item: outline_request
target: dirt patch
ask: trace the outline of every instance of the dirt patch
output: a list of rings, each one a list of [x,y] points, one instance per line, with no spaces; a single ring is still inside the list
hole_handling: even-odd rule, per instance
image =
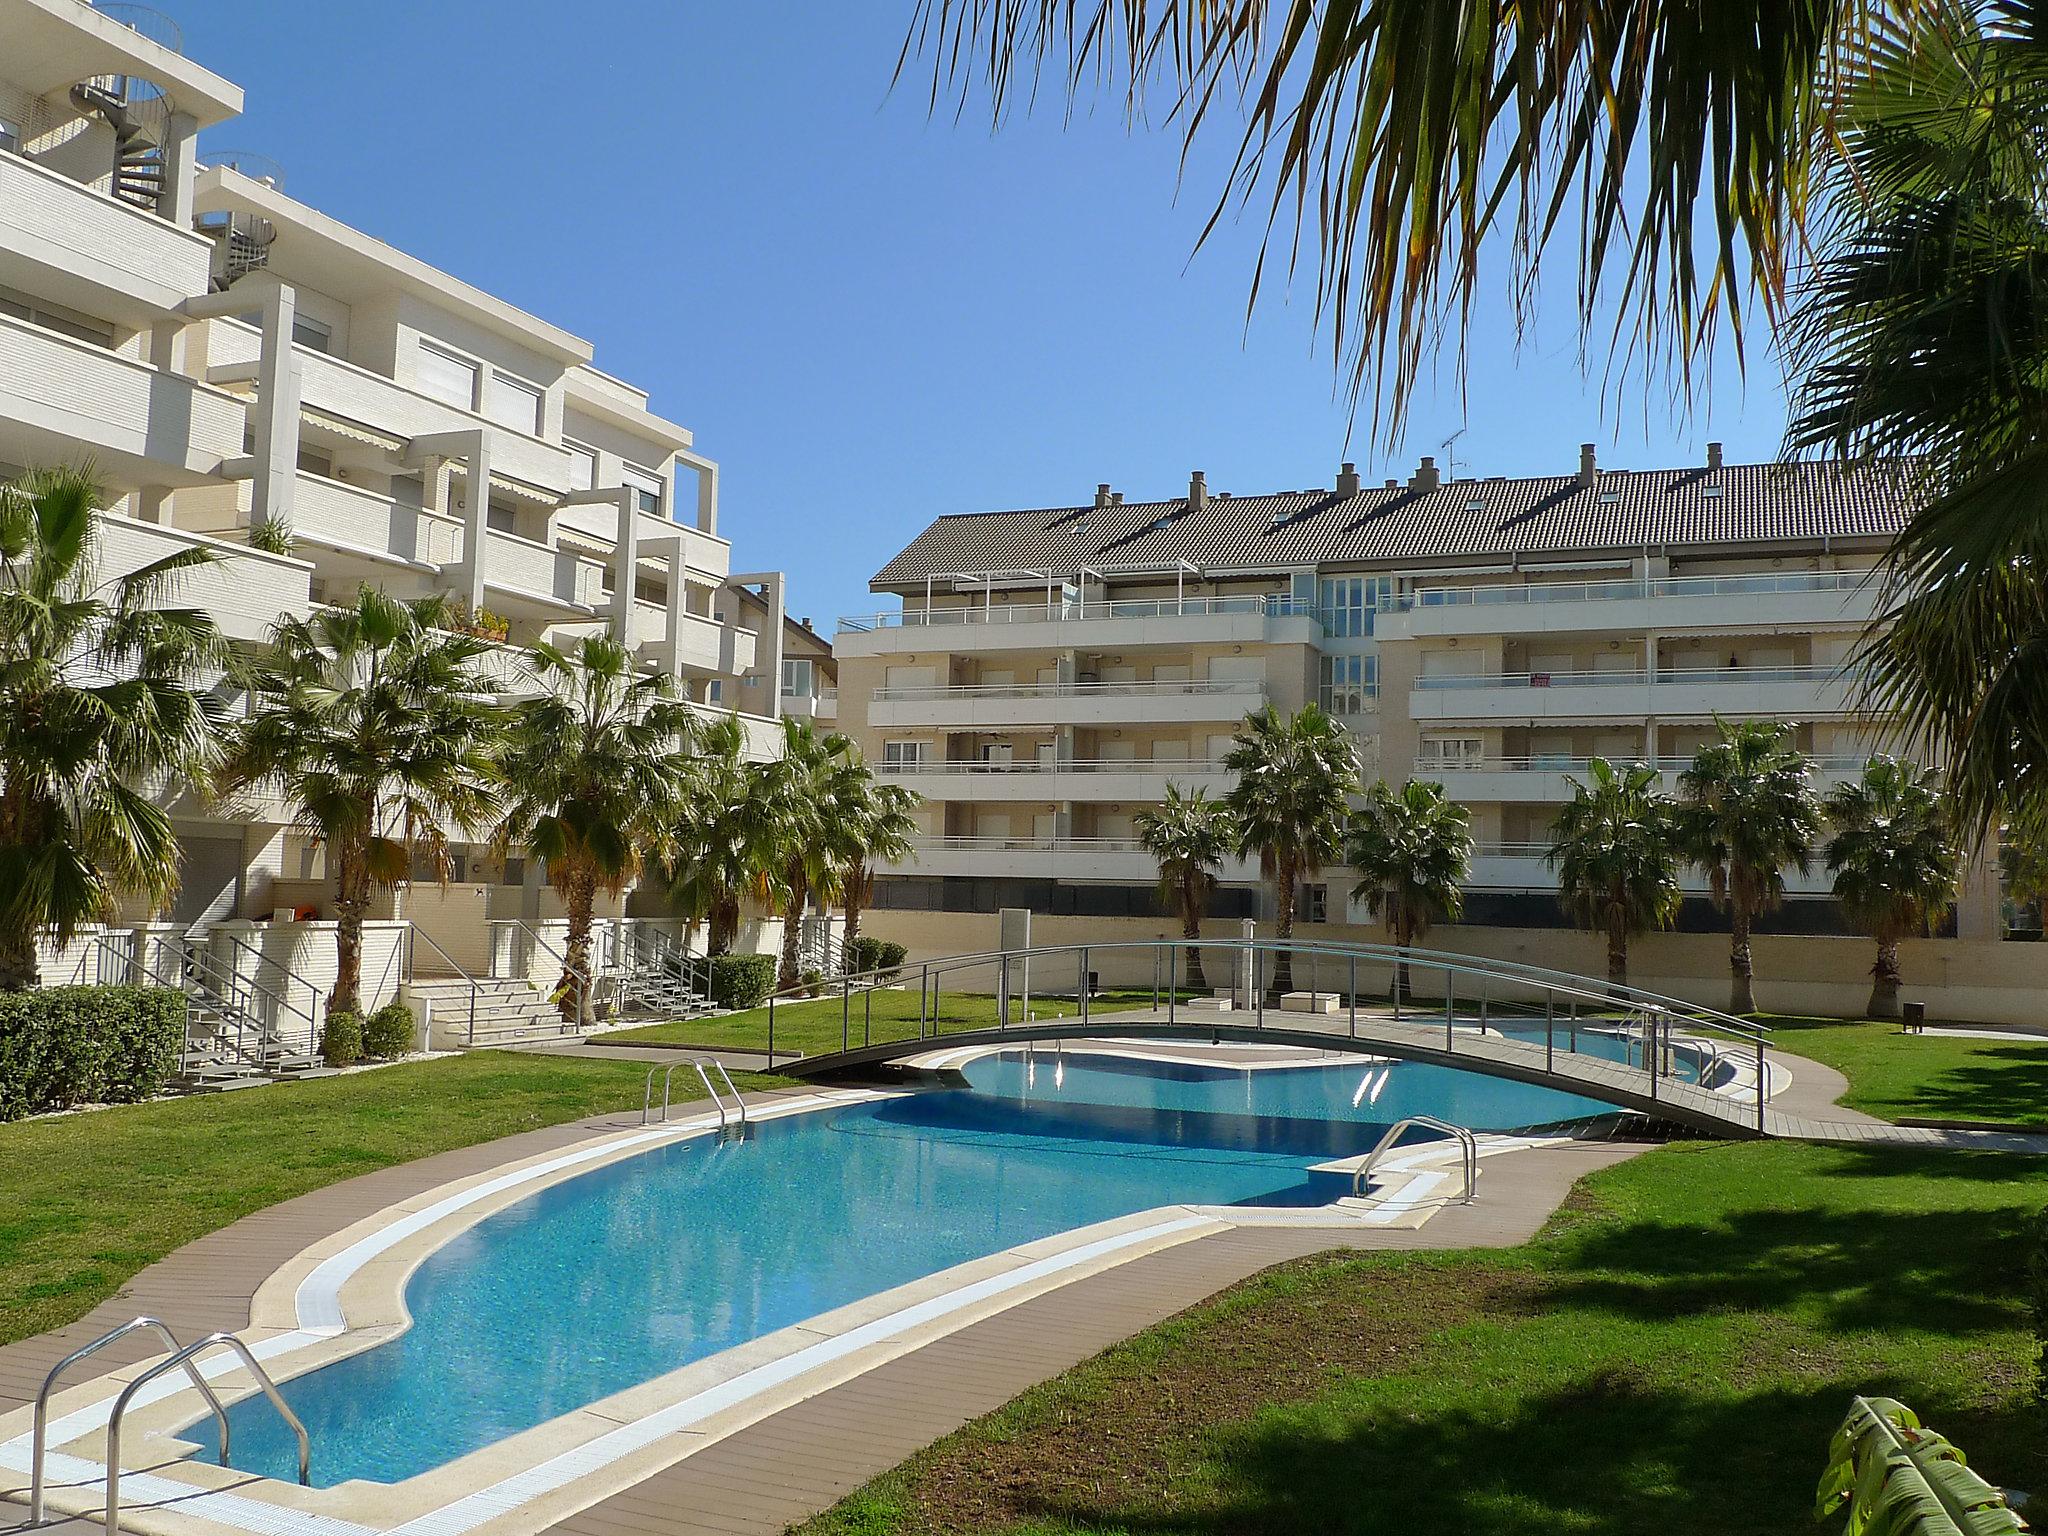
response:
[[[1313,1396],[1344,1377],[1386,1375],[1415,1367],[1443,1331],[1485,1315],[1525,1310],[1542,1283],[1535,1274],[1462,1265],[1377,1271],[1370,1261],[1326,1256],[1294,1262],[1246,1284],[1245,1292],[1270,1297],[1270,1286],[1286,1287],[1286,1305],[1244,1305],[1235,1290],[1164,1325],[1167,1342],[1121,1344],[1060,1381],[1027,1394],[1007,1409],[940,1442],[907,1466],[892,1493],[899,1536],[936,1536],[1024,1527],[1083,1499],[1099,1519],[1128,1513],[1144,1528],[1170,1527],[1175,1510],[1202,1497],[1176,1477],[1217,1429],[1240,1423],[1267,1407]]]

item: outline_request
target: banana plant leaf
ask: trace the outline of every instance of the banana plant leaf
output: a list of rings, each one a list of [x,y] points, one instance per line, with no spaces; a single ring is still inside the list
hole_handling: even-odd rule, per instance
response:
[[[1816,1517],[1824,1520],[1847,1505],[1844,1536],[2006,1536],[2028,1529],[1998,1489],[1970,1470],[1963,1452],[1940,1434],[1925,1427],[1911,1409],[1891,1399],[1858,1397],[1830,1441],[1829,1460],[1817,1492]]]

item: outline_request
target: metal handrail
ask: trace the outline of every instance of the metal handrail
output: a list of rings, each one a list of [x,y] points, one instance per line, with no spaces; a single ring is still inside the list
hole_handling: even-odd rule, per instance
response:
[[[64,1357],[47,1372],[34,1401],[29,1517],[26,1524],[32,1528],[44,1524],[44,1495],[49,1399],[59,1378],[70,1367],[133,1332],[145,1328],[154,1332],[164,1343],[170,1355],[177,1356],[184,1348],[167,1324],[154,1316],[142,1315],[98,1337]],[[219,1426],[219,1464],[229,1465],[231,1430],[225,1408],[196,1365],[188,1360],[185,1367],[194,1385],[204,1397]]]
[[[875,688],[871,697],[878,702],[926,702],[973,699],[1018,699],[1078,697],[1263,695],[1266,685],[1258,679],[1178,679],[1115,682],[1087,681],[1016,684],[903,685]]]
[[[107,1428],[107,1461],[106,1536],[119,1536],[118,1520],[121,1467],[120,1445],[123,1416],[141,1386],[175,1368],[187,1365],[212,1348],[226,1348],[235,1353],[296,1436],[299,1450],[298,1481],[303,1486],[310,1486],[310,1439],[302,1422],[283,1399],[275,1383],[246,1344],[233,1334],[217,1332],[186,1347],[133,1379],[116,1398]]]
[[[1217,773],[1225,769],[1221,758],[1076,759],[1043,761],[1031,757],[1005,761],[920,759],[912,761],[883,762],[875,765],[876,771],[885,776],[948,775],[1058,774],[1063,773],[1100,774],[1134,773],[1153,774]]]
[[[241,978],[238,970],[231,967],[230,974],[250,991],[269,999],[286,1012],[295,1014],[305,1022],[310,1048],[318,1048],[319,1024],[316,1012],[319,994],[317,985],[232,932],[224,929],[193,929],[186,932],[182,939],[188,946],[197,943],[210,964],[219,964],[205,947],[215,932],[237,948],[254,957],[258,964],[282,973],[288,990],[282,995],[273,992],[253,977]],[[289,984],[294,982],[307,989],[312,1003],[308,1009],[300,1009],[289,1000]]]
[[[466,1032],[466,1043],[473,1046],[479,987],[478,982],[440,945],[414,921],[408,920],[405,967],[406,981],[417,980],[416,957],[413,952],[413,942],[423,938],[469,988],[469,1013]]]
[[[1652,767],[1661,772],[1681,772],[1693,766],[1693,756],[1660,755],[1653,760],[1625,751],[1581,756],[1540,754],[1455,759],[1415,758],[1412,768],[1417,777],[1486,773],[1579,774],[1588,773],[1593,755],[1597,755],[1616,765],[1639,765]],[[1868,754],[1804,753],[1807,766],[1819,772],[1858,771],[1868,762]]]
[[[652,1118],[652,1091],[655,1074],[664,1072],[662,1066],[657,1063],[648,1070],[643,1101],[642,1126],[648,1124]],[[663,1097],[659,1123],[666,1124],[670,1100],[670,1085],[674,1072],[682,1067],[687,1062],[676,1062],[669,1065],[663,1075]]]
[[[871,633],[881,629],[1052,622],[1223,616],[1321,617],[1317,604],[1282,593],[1144,598],[1080,598],[1052,603],[974,605],[889,611],[864,615],[841,615],[836,623],[839,633]]]
[[[1842,677],[1843,669],[1838,665],[1791,664],[1700,668],[1660,667],[1653,669],[1581,670],[1421,675],[1411,685],[1417,691],[1469,690],[1488,688],[1541,688],[1566,687],[1725,683],[1823,682]]]
[[[1398,611],[1447,607],[1540,605],[1557,602],[1636,600],[1647,598],[1756,595],[1810,592],[1855,591],[1874,584],[1875,572],[1868,570],[1832,572],[1784,573],[1757,572],[1700,577],[1618,578],[1596,581],[1550,582],[1536,581],[1517,584],[1421,587],[1399,597],[1389,606]]]
[[[1459,1204],[1471,1204],[1476,1197],[1477,1145],[1475,1136],[1469,1129],[1433,1116],[1420,1114],[1405,1117],[1391,1126],[1354,1173],[1353,1197],[1363,1196],[1369,1188],[1370,1175],[1384,1154],[1392,1150],[1404,1131],[1411,1128],[1437,1129],[1451,1135],[1460,1143],[1464,1188]]]
[[[744,1101],[723,1063],[716,1058],[696,1058],[694,1065],[713,1103],[719,1109],[721,1129],[726,1126],[726,1114],[723,1102],[711,1080],[710,1069],[715,1068],[734,1102],[734,1118],[743,1131],[747,1124],[747,1113]]]
[[[668,1065],[665,1070],[659,1063],[649,1069],[643,1097],[642,1126],[651,1123],[666,1124],[671,1103],[671,1082],[675,1072],[687,1066],[695,1069],[717,1114],[721,1132],[734,1122],[743,1130],[748,1123],[748,1113],[743,1096],[731,1079],[723,1063],[716,1058],[691,1057]],[[654,1119],[652,1091],[656,1073],[662,1073],[663,1097],[658,1121]],[[733,1101],[734,1109],[729,1113],[725,1103],[711,1079],[710,1070],[715,1069]]]

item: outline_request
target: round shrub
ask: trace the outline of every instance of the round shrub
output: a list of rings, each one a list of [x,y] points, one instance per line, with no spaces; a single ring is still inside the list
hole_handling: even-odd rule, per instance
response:
[[[328,1067],[345,1067],[356,1063],[362,1058],[364,1050],[364,1018],[358,1011],[329,1012],[321,1035],[320,1056]]]
[[[745,954],[729,954],[711,957],[709,967],[711,997],[715,1004],[728,1009],[743,1010],[758,1005],[772,988],[776,973],[776,958],[771,955]]]
[[[416,1019],[411,1009],[402,1002],[393,1001],[378,1009],[364,1020],[362,1027],[362,1047],[364,1054],[373,1059],[388,1060],[407,1055],[412,1049],[416,1034]]]

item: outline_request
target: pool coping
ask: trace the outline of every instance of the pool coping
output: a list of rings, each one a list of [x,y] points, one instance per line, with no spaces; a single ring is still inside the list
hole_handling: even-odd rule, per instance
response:
[[[529,1531],[623,1488],[794,1402],[1033,1297],[1182,1242],[1236,1228],[1346,1229],[1419,1225],[1433,1211],[1444,1148],[1426,1143],[1388,1163],[1403,1185],[1370,1207],[1347,1200],[1305,1209],[1165,1207],[1062,1233],[930,1275],[738,1346],[504,1439],[398,1484],[353,1482],[312,1490],[165,1455],[192,1449],[167,1433],[199,1413],[197,1395],[178,1378],[164,1378],[137,1395],[124,1456],[124,1527],[163,1533],[323,1529],[333,1536],[386,1530],[441,1536],[485,1528]],[[319,1237],[257,1280],[241,1334],[284,1380],[384,1341],[406,1326],[403,1287],[420,1261],[465,1229],[541,1189],[681,1139],[717,1134],[717,1118],[702,1114],[648,1128],[601,1116],[570,1146],[531,1151],[416,1190]],[[146,1360],[80,1379],[53,1401],[51,1509],[80,1514],[100,1509],[104,1421],[112,1398]],[[893,1095],[843,1088],[748,1096],[758,1116],[786,1116]],[[27,1413],[0,1414],[0,1494],[25,1475]],[[224,1355],[206,1373],[247,1385]],[[1487,1149],[1495,1154],[1527,1143],[1502,1137]],[[77,1452],[98,1442],[97,1459]]]

